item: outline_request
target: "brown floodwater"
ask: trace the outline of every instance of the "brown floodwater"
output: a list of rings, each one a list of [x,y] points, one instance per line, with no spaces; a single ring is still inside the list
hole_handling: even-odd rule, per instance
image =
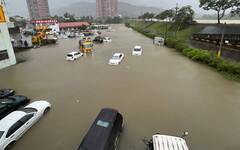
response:
[[[103,36],[110,36],[114,42],[101,44],[94,44],[94,54],[88,54],[75,61],[70,62],[65,60],[65,56],[69,52],[78,50],[78,38],[74,39],[60,39],[58,45],[51,45],[23,52],[19,55],[23,57],[28,61],[0,70],[0,88],[12,88],[16,90],[16,94],[21,94],[29,97],[34,101],[43,99],[49,101],[52,105],[52,109],[25,133],[13,146],[11,150],[76,150],[102,107],[110,107],[118,109],[123,116],[125,123],[123,133],[120,139],[118,150],[145,150],[145,146],[141,139],[145,137],[149,138],[155,133],[159,133],[178,136],[184,131],[191,133],[185,138],[189,146],[190,150],[240,150],[240,133],[239,129],[240,125],[240,83],[226,79],[219,73],[214,71],[205,65],[194,62],[172,49],[165,47],[160,47],[152,44],[152,40],[126,28],[122,25],[114,25],[116,32],[107,32],[103,31]],[[125,53],[125,58],[119,66],[109,66],[108,61],[116,51]],[[141,45],[143,49],[143,53],[141,57],[131,56],[131,50],[136,45]]]

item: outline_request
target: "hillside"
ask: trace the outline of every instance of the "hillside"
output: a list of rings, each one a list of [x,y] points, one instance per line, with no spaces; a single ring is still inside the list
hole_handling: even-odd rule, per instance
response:
[[[96,5],[95,3],[83,2],[77,2],[65,7],[62,7],[58,9],[54,9],[50,10],[52,16],[55,15],[62,15],[66,12],[73,14],[78,17],[83,16],[87,16],[92,15],[90,16],[96,17]],[[121,2],[119,2],[118,9],[118,13],[122,15],[123,16],[127,16],[131,17],[134,16],[138,16],[145,12],[149,12],[157,14],[164,10],[162,9],[152,7],[138,6],[131,5],[127,3]]]

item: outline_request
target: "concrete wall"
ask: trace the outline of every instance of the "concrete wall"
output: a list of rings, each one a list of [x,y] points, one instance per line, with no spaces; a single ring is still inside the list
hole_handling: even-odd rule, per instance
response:
[[[9,58],[10,59],[7,59],[0,61],[0,69],[5,68],[3,67],[8,67],[8,66],[16,64],[16,60],[15,56],[11,42],[7,25],[7,23],[0,23],[0,51],[7,50]]]

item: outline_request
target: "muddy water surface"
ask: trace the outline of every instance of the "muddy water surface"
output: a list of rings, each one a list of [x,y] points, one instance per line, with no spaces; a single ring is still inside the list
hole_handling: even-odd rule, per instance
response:
[[[103,31],[103,36],[108,36],[112,38],[113,42],[100,45],[94,44],[94,54],[88,54],[76,61],[68,62],[64,59],[67,53],[73,51],[78,50],[78,39],[60,39],[58,45],[45,46],[38,49],[25,52],[24,57],[27,57],[28,61],[11,67],[0,70],[0,88],[11,88],[15,89],[17,94],[21,94],[30,97],[32,101],[44,99],[49,101],[52,105],[52,109],[23,135],[15,144],[12,148],[14,150],[76,150],[102,107],[110,107],[118,109],[123,116],[125,121],[124,131],[120,139],[119,150],[144,150],[145,147],[141,139],[145,137],[149,138],[156,132],[164,134],[179,136],[184,130],[190,133],[186,140],[191,150],[235,150],[240,149],[240,134],[239,130],[240,124],[240,84],[236,82],[226,79],[220,74],[201,64],[194,62],[175,51],[166,47],[159,47],[152,44],[152,40],[126,28],[122,25],[115,25],[116,32],[111,33]],[[115,52],[124,52],[125,58],[119,66],[109,66],[108,61]],[[136,45],[141,45],[143,49],[143,55],[139,57],[131,56],[131,50]]]

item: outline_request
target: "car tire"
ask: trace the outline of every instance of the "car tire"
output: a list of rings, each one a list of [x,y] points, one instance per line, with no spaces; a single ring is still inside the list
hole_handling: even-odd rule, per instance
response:
[[[16,141],[12,141],[11,143],[6,146],[5,150],[7,150],[11,148],[15,142]]]
[[[44,114],[46,114],[50,109],[50,107],[48,107],[44,110]]]

